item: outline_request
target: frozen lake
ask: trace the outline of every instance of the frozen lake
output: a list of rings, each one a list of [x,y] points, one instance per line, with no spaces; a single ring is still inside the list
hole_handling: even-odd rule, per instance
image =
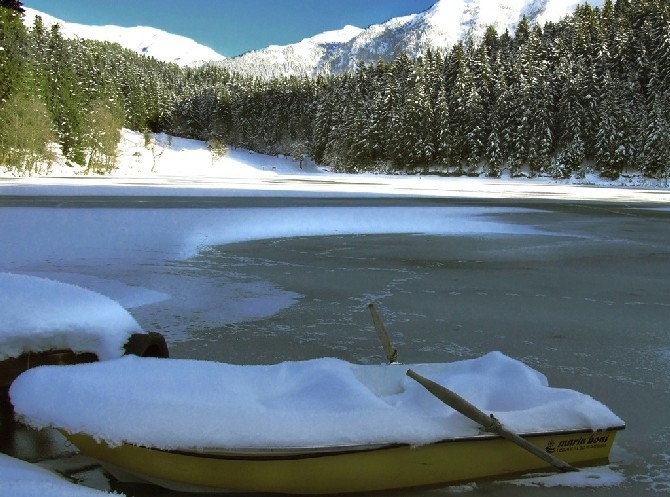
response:
[[[174,357],[209,359],[235,363],[264,363],[329,356],[367,364],[383,360],[366,305],[375,301],[403,362],[445,361],[475,357],[497,349],[547,374],[550,384],[586,392],[609,406],[628,423],[613,452],[612,469],[625,477],[623,485],[612,488],[559,487],[540,490],[511,482],[489,482],[452,489],[409,492],[401,495],[449,495],[456,492],[474,496],[577,495],[621,496],[670,493],[670,344],[667,337],[670,312],[670,211],[638,204],[510,199],[503,201],[401,198],[89,197],[6,197],[0,205],[0,270],[53,278],[95,290],[122,303],[146,330],[163,332]],[[58,438],[22,432],[3,442],[3,450],[28,459],[53,457],[52,465],[65,464],[69,472],[98,488],[109,488],[105,477],[87,461],[67,459],[68,450]],[[127,496],[180,494],[124,486]]]

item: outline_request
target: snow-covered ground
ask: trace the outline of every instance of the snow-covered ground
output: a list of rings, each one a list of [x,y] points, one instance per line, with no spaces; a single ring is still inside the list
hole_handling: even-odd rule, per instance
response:
[[[20,268],[41,260],[79,260],[111,265],[122,259],[142,262],[143,256],[163,260],[189,257],[213,244],[269,237],[340,233],[454,233],[527,232],[528,227],[509,225],[486,217],[486,213],[474,207],[450,207],[448,219],[443,210],[417,206],[411,215],[398,208],[386,216],[374,215],[375,223],[369,223],[361,209],[325,208],[319,211],[319,222],[306,222],[294,207],[275,209],[271,213],[248,209],[232,228],[224,215],[200,211],[195,215],[187,209],[173,216],[155,216],[149,208],[142,213],[135,226],[125,224],[116,209],[98,209],[94,216],[87,208],[67,212],[74,220],[64,221],[46,208],[39,217],[28,207],[14,207],[0,218],[3,248],[0,258],[0,269],[8,272],[2,275],[2,294],[17,316],[28,308],[36,321],[56,323],[62,329],[64,320],[46,319],[47,309],[28,301],[48,294],[47,290],[75,296],[94,310],[106,307],[111,313],[104,319],[132,328],[135,323],[122,308],[170,297],[148,289],[119,285],[109,281],[87,281],[99,285],[104,298],[86,290],[43,278],[52,274],[24,276]],[[141,134],[124,131],[118,169],[108,177],[82,176],[80,169],[59,162],[47,177],[14,178],[6,173],[0,173],[0,196],[100,195],[207,196],[389,196],[398,195],[485,198],[542,198],[649,203],[666,210],[670,202],[670,191],[650,182],[633,187],[629,184],[616,186],[594,181],[593,185],[577,185],[545,179],[476,179],[334,174],[313,164],[304,164],[302,168],[291,158],[271,157],[233,149],[223,158],[215,161],[204,143],[158,135],[147,148]],[[75,495],[72,491],[59,489],[62,483],[44,483],[22,464],[3,458],[0,462],[0,492],[9,487],[12,495],[36,495],[32,482],[49,489],[49,495]],[[594,473],[584,472],[569,479],[545,481],[546,485],[588,486],[620,483],[621,476],[609,469]],[[267,215],[273,216],[275,229],[270,233],[253,229],[254,220]],[[24,304],[15,302],[21,285],[28,287]],[[26,482],[24,494],[14,493],[17,479]],[[94,312],[76,314],[89,325]],[[11,322],[5,311],[1,328],[8,329]],[[118,306],[108,301],[109,297],[120,302]],[[240,232],[240,226],[252,227]],[[72,331],[82,324],[72,324]]]
[[[36,192],[40,195],[197,195],[202,196],[241,195],[253,191],[253,196],[315,196],[353,194],[370,196],[391,195],[484,198],[531,198],[663,203],[670,202],[670,190],[664,181],[632,175],[609,182],[591,174],[582,179],[558,180],[550,178],[454,178],[431,176],[408,176],[369,174],[337,174],[308,161],[301,165],[290,157],[262,155],[241,149],[232,149],[222,158],[215,158],[204,142],[167,136],[163,134],[152,135],[151,144],[145,145],[144,135],[124,129],[120,143],[117,167],[111,174],[104,176],[85,175],[81,166],[69,166],[61,156],[46,175],[16,178],[0,165],[0,195],[29,195]]]

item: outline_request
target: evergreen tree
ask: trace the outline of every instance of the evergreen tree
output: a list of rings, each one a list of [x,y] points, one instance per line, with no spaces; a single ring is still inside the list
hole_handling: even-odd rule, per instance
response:
[[[575,64],[565,56],[561,61],[558,67],[557,81],[560,86],[560,94],[558,102],[558,125],[557,152],[552,162],[551,173],[554,177],[569,178],[572,174],[580,169],[585,160],[585,150],[583,137],[586,132],[584,128],[584,118],[586,110],[583,104],[578,88],[576,69]]]
[[[3,4],[0,8],[0,105],[7,100],[11,92],[15,90],[24,69],[24,63],[26,59],[26,31],[22,21],[20,11],[15,9],[9,8]]]
[[[652,103],[645,127],[642,136],[643,143],[642,147],[643,153],[642,168],[644,173],[649,177],[667,178],[670,171],[670,122],[667,115],[667,109],[670,104],[664,96],[657,96]]]
[[[394,116],[392,143],[392,160],[400,170],[408,170],[425,169],[432,160],[435,153],[429,119],[431,115],[428,81],[424,64],[424,60],[420,58],[413,62],[405,59],[407,66],[396,75],[403,78],[397,81],[397,88],[402,94],[402,101],[399,94],[394,98],[396,109]]]
[[[520,48],[512,70],[513,75],[510,86],[510,97],[515,114],[514,123],[515,136],[513,138],[510,157],[513,165],[514,173],[523,166],[528,166],[531,176],[548,170],[553,148],[553,101],[548,62],[542,41],[542,32],[538,29],[531,29],[525,43]]]
[[[670,93],[670,6],[663,10],[658,5],[656,10],[652,15],[651,27],[652,31],[651,36],[651,40],[652,46],[650,56],[650,65],[652,72],[650,82],[651,92],[654,94],[661,94]]]
[[[600,114],[600,121],[598,131],[596,136],[595,159],[600,174],[605,177],[615,179],[627,169],[635,166],[636,158],[642,155],[637,142],[640,134],[638,114],[637,109],[645,107],[635,84],[630,82],[621,82],[608,78],[604,87],[602,103],[599,110]]]
[[[83,91],[83,83],[80,77],[84,71],[78,71],[79,63],[83,57],[82,43],[72,40],[67,40],[62,37],[58,24],[54,24],[49,31],[47,46],[44,47],[45,63],[44,69],[47,73],[47,79],[48,85],[46,102],[50,112],[54,119],[63,153],[68,160],[81,165],[85,164],[85,152],[82,143],[88,103]]]
[[[319,76],[316,82],[315,115],[312,129],[311,148],[310,152],[313,159],[318,163],[324,164],[330,162],[329,156],[329,152],[332,148],[333,138],[332,133],[335,128],[337,123],[335,90],[334,85],[334,79]]]
[[[512,44],[517,50],[524,45],[529,40],[532,29],[531,23],[529,22],[528,18],[524,15],[518,24],[516,29]]]
[[[499,177],[502,173],[506,161],[509,156],[508,146],[505,145],[510,142],[509,134],[509,130],[504,123],[511,113],[508,105],[506,99],[509,94],[506,81],[504,77],[504,70],[499,58],[495,65],[494,74],[492,78],[493,84],[493,89],[491,93],[489,110],[488,114],[489,126],[489,135],[486,141],[486,146],[484,156],[486,166],[487,175],[494,177]]]
[[[0,8],[6,8],[20,13],[21,14],[25,13],[22,3],[20,0],[0,0]]]

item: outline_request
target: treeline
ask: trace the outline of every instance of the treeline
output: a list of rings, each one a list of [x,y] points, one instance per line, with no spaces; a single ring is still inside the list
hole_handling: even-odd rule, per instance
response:
[[[173,103],[183,77],[180,67],[141,56],[116,44],[87,40],[64,39],[57,25],[45,27],[39,16],[30,30],[23,27],[21,3],[14,0],[2,0],[2,4],[15,3],[15,9],[0,5],[0,164],[20,174],[42,173],[55,158],[54,144],[59,144],[66,161],[84,166],[88,172],[104,173],[114,169],[121,128],[125,126],[137,130],[160,131],[164,126],[165,119],[173,110]]]
[[[22,145],[9,143],[16,134],[8,120],[28,108],[37,123],[18,118],[15,126],[51,130],[67,158],[97,171],[114,167],[104,139],[112,142],[121,125],[137,130],[156,131],[243,147],[270,154],[288,154],[300,159],[309,158],[343,171],[430,172],[499,176],[503,172],[561,177],[582,174],[587,168],[612,179],[632,169],[656,178],[670,171],[670,2],[607,0],[602,10],[583,5],[562,21],[538,26],[522,20],[513,37],[489,28],[481,40],[467,39],[445,52],[429,52],[414,60],[401,56],[394,61],[360,66],[353,73],[319,78],[277,78],[267,81],[231,73],[215,65],[184,69],[143,57],[110,43],[63,39],[57,29],[46,30],[38,24],[26,31],[17,16],[11,31],[5,21],[13,12],[3,8],[0,41],[5,56],[0,65],[0,157],[6,165]]]
[[[486,174],[497,177],[505,168],[513,174],[546,174],[558,177],[582,174],[587,166],[610,179],[632,169],[650,176],[666,175],[670,166],[670,1],[607,1],[601,10],[582,4],[571,17],[539,27],[522,20],[513,37],[488,29],[481,40],[464,40],[445,53],[430,52],[414,60],[401,56],[393,62],[359,66],[355,73],[313,80],[285,79],[240,86],[230,98],[231,142],[263,151],[291,153],[286,144],[299,151],[306,150],[318,162],[348,171],[373,170],[412,172],[440,171],[450,174]]]

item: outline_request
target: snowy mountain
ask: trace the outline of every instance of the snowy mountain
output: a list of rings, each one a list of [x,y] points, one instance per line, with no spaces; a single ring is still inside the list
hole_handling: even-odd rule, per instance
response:
[[[531,23],[536,22],[543,24],[548,21],[556,21],[572,12],[580,2],[575,0],[439,0],[429,9],[419,14],[393,19],[383,24],[371,26],[356,37],[334,58],[328,64],[333,72],[341,72],[353,69],[359,59],[370,63],[379,59],[391,60],[404,50],[411,58],[430,48],[447,49],[468,36],[476,38],[482,36],[488,26],[494,26],[499,34],[507,30],[513,34],[518,24],[525,15]],[[602,0],[590,0],[592,5],[603,4]]]
[[[339,30],[326,32],[290,45],[280,46],[273,45],[261,50],[255,50],[233,58],[227,58],[188,38],[147,27],[91,26],[65,22],[26,7],[25,23],[30,27],[36,15],[40,15],[46,25],[58,23],[64,36],[93,39],[118,43],[139,53],[182,65],[190,65],[205,61],[214,62],[235,71],[266,78],[283,75],[316,75],[320,73],[339,73],[354,69],[359,61],[374,62],[380,59],[391,60],[404,51],[412,58],[429,48],[447,49],[467,36],[479,37],[492,24],[500,34],[508,29],[512,34],[524,15],[531,22],[543,23],[558,20],[574,11],[578,4],[587,3],[601,8],[605,0],[437,0],[433,7],[423,12],[393,19],[381,24],[372,25],[365,29],[347,26]]]
[[[208,47],[199,44],[190,38],[172,34],[154,28],[141,26],[133,27],[123,27],[110,25],[104,26],[92,26],[66,22],[36,10],[25,7],[24,23],[29,27],[33,25],[35,17],[39,15],[46,27],[56,24],[60,25],[61,34],[66,38],[78,38],[112,42],[142,54],[162,61],[175,63],[183,66],[196,64],[205,61],[219,61],[226,58]]]
[[[274,46],[225,60],[222,64],[235,70],[264,77],[282,74],[298,74],[339,73],[354,69],[358,61],[375,62],[380,59],[391,60],[404,51],[412,58],[428,48],[447,49],[470,34],[477,39],[492,24],[500,34],[506,30],[513,34],[520,20],[525,16],[532,22],[543,24],[548,21],[556,21],[574,11],[577,5],[586,2],[577,0],[438,0],[431,8],[421,13],[392,19],[384,23],[370,26],[366,29],[356,32],[357,28],[346,30],[347,35],[332,44],[319,44],[319,36],[304,40],[299,43],[280,47]],[[593,6],[602,6],[605,0],[587,0]]]

